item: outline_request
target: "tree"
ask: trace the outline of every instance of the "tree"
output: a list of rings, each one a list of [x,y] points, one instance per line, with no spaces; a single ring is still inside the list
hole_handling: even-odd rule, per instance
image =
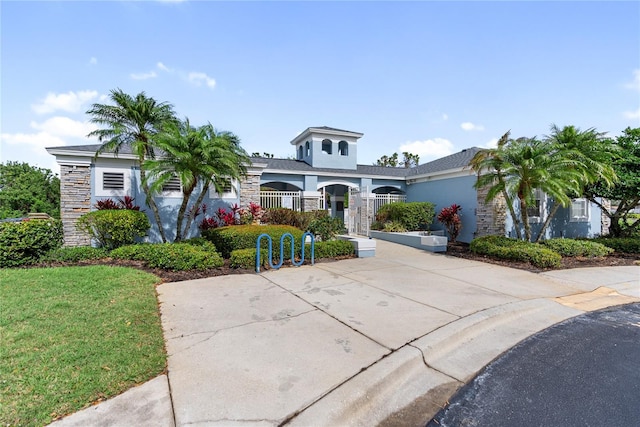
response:
[[[155,159],[147,159],[142,166],[147,170],[147,184],[153,194],[160,192],[165,184],[176,176],[181,180],[182,201],[176,219],[176,241],[180,241],[187,235],[196,215],[197,207],[201,206],[208,188],[211,183],[218,193],[222,193],[225,183],[232,179],[238,179],[246,174],[246,167],[250,162],[249,156],[240,146],[239,138],[230,132],[219,132],[210,124],[193,128],[187,118],[184,122],[176,123],[170,122],[165,125],[162,132],[156,135],[156,145],[163,151],[163,155]],[[197,198],[189,210],[189,203],[193,195]]]
[[[393,155],[389,156],[384,155],[379,159],[374,163],[378,166],[391,167],[397,167],[398,165],[398,153],[393,153]]]
[[[253,152],[251,155],[251,157],[255,157],[270,158],[274,158],[274,154],[266,152],[263,152],[262,154],[259,152]]]
[[[501,193],[505,196],[506,201],[515,224],[518,238],[522,238],[519,228],[524,228],[524,238],[528,241],[532,240],[528,209],[535,200],[536,189],[554,198],[555,202],[567,206],[571,201],[569,194],[579,192],[582,173],[577,160],[565,156],[548,141],[534,138],[519,138],[515,140],[509,139],[509,131],[501,139],[497,148],[479,152],[471,161],[472,167],[479,175],[474,188],[481,188],[490,185],[487,201],[491,200]],[[519,212],[515,212],[512,201],[518,201]]]
[[[145,160],[155,158],[155,138],[160,130],[165,124],[178,122],[177,121],[172,105],[164,102],[159,103],[142,92],[133,97],[118,89],[110,91],[110,100],[116,105],[94,104],[86,113],[92,116],[90,121],[104,127],[90,132],[89,137],[97,136],[102,145],[96,152],[96,157],[100,154],[107,151],[113,151],[116,156],[125,145],[130,146],[134,154],[138,157],[138,161],[141,166],[140,171],[142,186],[146,199],[146,203],[150,208],[157,224],[162,241],[166,243],[166,237],[158,209],[149,189],[145,174],[145,170],[142,166]]]
[[[26,216],[29,212],[44,212],[55,218],[60,218],[60,179],[50,170],[31,166],[27,163],[12,162],[10,161],[5,164],[0,164],[0,219]]]
[[[617,155],[611,159],[611,165],[618,177],[618,181],[612,186],[608,186],[601,182],[596,182],[586,187],[584,193],[587,199],[601,208],[603,213],[611,219],[610,235],[614,237],[629,236],[640,229],[640,217],[633,220],[629,217],[629,214],[640,202],[640,128],[627,127],[612,143],[618,150]],[[608,199],[614,201],[615,210],[602,202],[601,198]]]
[[[405,168],[409,168],[418,166],[419,164],[419,155],[410,153],[405,151],[405,152],[401,153],[403,154],[403,160],[401,163]]]
[[[605,187],[610,187],[617,181],[617,176],[611,164],[616,152],[616,148],[604,133],[599,133],[593,128],[583,131],[573,126],[566,126],[561,129],[552,123],[550,136],[546,136],[546,140],[549,145],[549,149],[553,151],[552,155],[575,161],[569,166],[577,170],[578,190],[567,194],[572,199],[582,197],[587,186],[596,182]],[[544,234],[546,229],[562,204],[556,203],[549,213],[535,241],[538,242]]]

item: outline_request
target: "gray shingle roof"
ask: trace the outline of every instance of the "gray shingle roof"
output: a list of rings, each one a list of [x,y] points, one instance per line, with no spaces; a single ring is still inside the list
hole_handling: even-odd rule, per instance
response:
[[[472,158],[482,149],[478,147],[472,147],[439,159],[423,164],[411,169],[408,176],[417,175],[421,175],[439,172],[449,170],[462,168],[468,166]]]

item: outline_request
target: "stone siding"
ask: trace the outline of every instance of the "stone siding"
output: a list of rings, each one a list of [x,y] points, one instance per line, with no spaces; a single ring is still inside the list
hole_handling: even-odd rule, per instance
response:
[[[504,196],[499,195],[489,202],[484,202],[488,191],[488,186],[477,191],[476,227],[475,237],[480,237],[490,235],[506,235],[506,230],[507,208]]]
[[[604,209],[601,209],[601,230],[600,235],[604,236],[609,234],[610,224],[611,226],[611,220],[605,213]],[[611,204],[610,200],[606,199],[601,199],[601,203],[606,210],[611,211]]]
[[[61,219],[63,224],[64,238],[64,246],[81,246],[90,244],[90,237],[86,234],[81,232],[76,229],[76,223],[79,217],[91,210],[91,187],[90,180],[91,174],[89,166],[77,166],[61,165],[60,189]]]
[[[320,197],[304,197],[303,196],[301,205],[302,211],[306,212],[315,211],[319,209],[319,203]]]
[[[260,204],[260,174],[248,174],[244,179],[240,181],[239,192],[240,190],[240,207],[244,209],[248,209],[251,202],[255,203]]]

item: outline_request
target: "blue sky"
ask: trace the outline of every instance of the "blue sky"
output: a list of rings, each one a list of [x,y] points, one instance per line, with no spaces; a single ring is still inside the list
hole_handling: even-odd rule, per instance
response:
[[[0,161],[22,161],[57,171],[55,160],[44,147],[96,143],[84,136],[94,128],[85,112],[93,102],[105,103],[110,90],[119,88],[133,95],[142,90],[159,101],[171,102],[180,117],[188,117],[193,125],[211,122],[216,128],[237,133],[248,153],[267,151],[283,158],[295,154],[289,141],[308,126],[328,126],[365,133],[358,146],[359,164],[370,164],[383,155],[406,151],[420,154],[422,163],[472,146],[489,146],[509,129],[514,137],[546,135],[552,123],[600,130],[614,136],[627,127],[640,127],[640,2],[261,2],[141,1],[59,2],[1,1],[0,6],[1,28]]]

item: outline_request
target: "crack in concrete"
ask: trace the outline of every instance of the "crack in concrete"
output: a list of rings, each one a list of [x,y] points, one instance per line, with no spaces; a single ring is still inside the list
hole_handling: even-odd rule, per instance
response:
[[[210,425],[208,424],[212,423],[223,423],[222,425],[229,422],[238,423],[249,423],[266,422],[275,425],[278,420],[264,419],[245,419],[223,418],[218,419],[211,419],[195,421],[180,424],[186,426]]]

